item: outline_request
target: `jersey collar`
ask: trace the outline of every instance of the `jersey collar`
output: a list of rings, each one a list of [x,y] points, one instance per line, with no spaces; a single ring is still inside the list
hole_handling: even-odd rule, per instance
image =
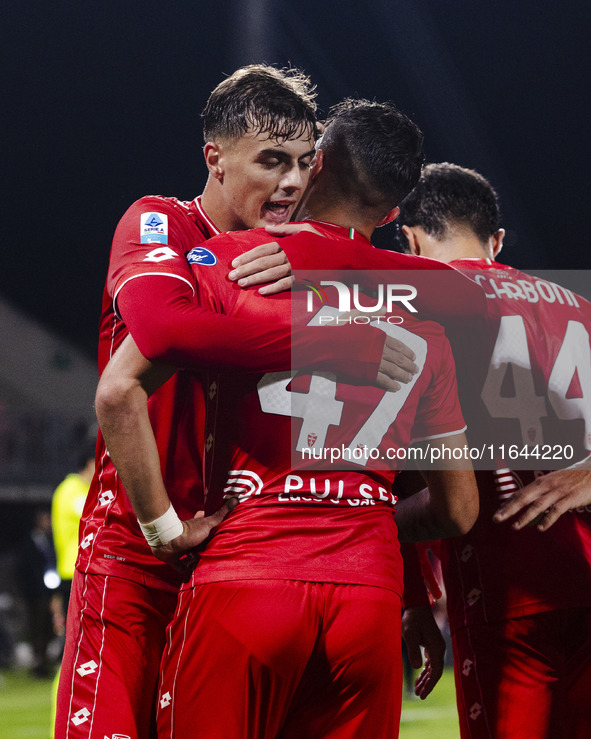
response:
[[[203,220],[208,228],[210,232],[210,236],[218,235],[220,231],[211,220],[204,210],[201,203],[201,196],[199,196],[194,199],[193,203],[196,210]]]
[[[371,242],[365,237],[360,234],[352,227],[347,227],[315,219],[311,219],[306,222],[319,224],[326,229],[334,232],[341,236],[352,240],[361,241],[365,244],[371,245]]]

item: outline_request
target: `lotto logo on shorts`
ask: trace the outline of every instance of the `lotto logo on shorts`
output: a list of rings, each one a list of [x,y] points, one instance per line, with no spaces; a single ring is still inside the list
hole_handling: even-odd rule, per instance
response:
[[[171,696],[169,692],[165,692],[161,698],[160,703],[160,708],[163,709],[167,707],[171,704]]]
[[[104,739],[130,739],[129,735],[124,735],[117,733],[109,737],[105,735]]]
[[[78,674],[82,677],[94,673],[98,667],[97,663],[92,660],[83,664],[76,670]]]
[[[469,713],[469,716],[471,720],[475,720],[480,716],[482,712],[482,708],[480,704],[476,703],[471,706]]]
[[[155,212],[150,213],[142,213],[140,221],[140,233],[141,243],[153,243],[168,244],[168,215]]]
[[[475,604],[480,598],[481,592],[479,589],[475,588],[470,591],[470,592],[467,597],[467,602],[469,606],[471,606]]]
[[[76,712],[73,716],[71,720],[74,725],[78,726],[86,722],[92,713],[85,707]]]
[[[473,546],[468,544],[462,551],[460,557],[462,562],[465,563],[472,557],[473,551]]]
[[[111,490],[107,490],[102,493],[99,497],[99,505],[102,506],[106,505],[111,501],[113,500],[115,496]]]

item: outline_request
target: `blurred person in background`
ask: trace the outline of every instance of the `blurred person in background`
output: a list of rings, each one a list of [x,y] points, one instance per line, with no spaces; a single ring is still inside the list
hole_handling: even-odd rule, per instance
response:
[[[27,607],[29,640],[33,650],[34,662],[32,668],[33,674],[38,677],[48,677],[53,669],[48,654],[48,647],[54,635],[52,614],[55,606],[56,589],[59,585],[59,578],[56,571],[56,560],[51,529],[51,515],[47,509],[38,509],[35,513],[34,525],[21,546],[17,568],[20,588]]]
[[[61,639],[65,638],[65,625],[76,561],[78,553],[79,527],[81,517],[95,467],[96,427],[88,431],[80,442],[76,462],[76,472],[70,472],[54,491],[52,501],[51,513],[53,537],[56,556],[57,571],[60,578],[58,593],[54,601],[53,615],[54,631]],[[57,693],[60,673],[58,669],[52,689],[52,713],[51,717],[52,737],[55,720]]]
[[[53,492],[51,511],[51,520],[57,568],[60,581],[58,592],[59,596],[59,605],[54,617],[56,634],[64,633],[65,621],[78,551],[79,524],[90,485],[94,473],[96,438],[96,429],[93,435],[90,431],[81,442],[76,461],[76,471],[69,473]]]

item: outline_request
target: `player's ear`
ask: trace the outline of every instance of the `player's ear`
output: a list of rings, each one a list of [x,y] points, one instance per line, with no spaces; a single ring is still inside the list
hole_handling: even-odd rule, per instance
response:
[[[503,241],[505,234],[505,229],[501,228],[495,232],[491,238],[493,258],[495,258],[499,254],[501,250],[503,245]]]
[[[378,228],[392,222],[398,218],[400,211],[399,207],[394,207],[377,225]]]
[[[313,181],[318,175],[322,169],[324,162],[324,153],[322,149],[317,149],[315,153],[314,157],[310,165],[310,181]]]
[[[407,225],[403,225],[401,229],[406,238],[408,242],[410,252],[414,255],[420,256],[421,251],[419,242],[415,233],[413,229]]]
[[[212,142],[207,142],[204,147],[204,154],[206,165],[211,176],[221,181],[222,183],[224,171],[221,163],[221,150],[219,144]]]

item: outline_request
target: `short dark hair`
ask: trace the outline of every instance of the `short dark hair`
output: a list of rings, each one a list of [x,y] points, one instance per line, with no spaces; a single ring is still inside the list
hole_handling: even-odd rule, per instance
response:
[[[315,89],[307,75],[295,68],[283,69],[263,64],[254,64],[240,68],[216,86],[212,92],[202,113],[204,136],[205,142],[221,139],[238,139],[251,130],[257,134],[266,133],[273,139],[286,140],[298,137],[310,127],[317,137]]]
[[[501,216],[498,195],[486,178],[473,170],[445,162],[426,165],[417,185],[400,206],[399,225],[419,226],[428,234],[439,240],[445,239],[451,227],[464,227],[472,230],[481,243],[485,243],[500,228]]]
[[[418,127],[391,103],[349,98],[331,108],[320,147],[328,157],[324,160],[336,173],[343,192],[350,198],[358,200],[364,206],[384,208],[388,210],[399,204],[415,185],[419,178],[424,160],[422,147],[423,135]]]

